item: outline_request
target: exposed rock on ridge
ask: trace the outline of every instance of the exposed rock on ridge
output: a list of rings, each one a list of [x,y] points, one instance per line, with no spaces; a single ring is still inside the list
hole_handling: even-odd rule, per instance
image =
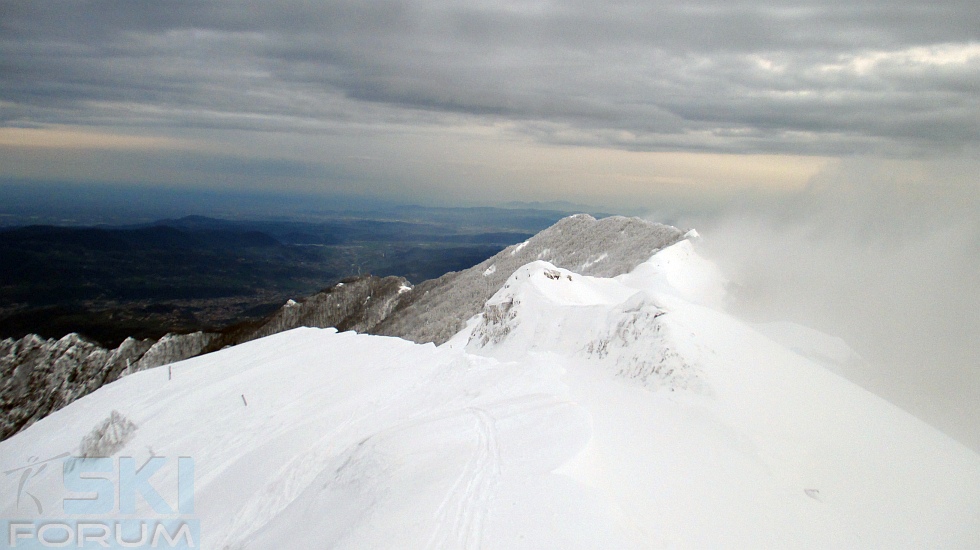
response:
[[[386,277],[364,276],[349,279],[300,301],[291,300],[272,316],[260,324],[251,324],[234,327],[211,342],[206,351],[214,351],[230,345],[235,345],[302,326],[318,328],[335,327],[342,331],[369,332],[390,314],[402,296],[412,288],[407,279],[392,276]]]
[[[199,354],[215,335],[199,332],[185,335],[169,334],[157,341],[128,338],[113,350],[108,350],[73,333],[58,339],[45,339],[32,334],[18,340],[8,339],[0,341],[0,439],[5,439],[54,411],[129,373],[185,359]]]

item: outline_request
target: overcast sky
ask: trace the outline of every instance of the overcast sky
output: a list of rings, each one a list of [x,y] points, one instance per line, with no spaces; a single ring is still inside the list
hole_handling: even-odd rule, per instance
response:
[[[764,1],[444,2],[228,2],[150,1],[81,2],[0,0],[0,178],[97,181],[306,190],[388,196],[441,204],[562,199],[606,205],[655,205],[662,197],[718,198],[752,189],[764,192],[799,189],[847,158],[923,161],[977,159],[980,148],[980,4],[976,0],[914,1]]]

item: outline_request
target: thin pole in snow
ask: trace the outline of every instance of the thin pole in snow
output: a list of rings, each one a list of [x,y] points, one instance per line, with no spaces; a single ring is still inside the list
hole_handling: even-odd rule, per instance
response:
[[[247,401],[243,393],[241,396],[241,397],[244,404],[247,408],[248,404]]]
[[[169,366],[168,367],[168,380],[172,380],[172,365],[171,365]]]

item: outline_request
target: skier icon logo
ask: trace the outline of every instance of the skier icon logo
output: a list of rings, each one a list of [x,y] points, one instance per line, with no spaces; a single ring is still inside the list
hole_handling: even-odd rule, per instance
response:
[[[22,498],[26,494],[34,503],[37,509],[37,514],[43,514],[43,506],[40,500],[33,494],[27,491],[28,482],[32,479],[37,477],[46,470],[48,463],[71,456],[69,452],[65,452],[42,461],[38,461],[38,457],[32,456],[28,458],[28,465],[13,469],[4,472],[5,476],[17,472],[21,472],[17,493],[17,498],[16,505],[19,510]]]

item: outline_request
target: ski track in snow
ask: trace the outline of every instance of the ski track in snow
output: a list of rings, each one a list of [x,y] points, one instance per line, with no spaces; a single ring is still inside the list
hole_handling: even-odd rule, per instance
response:
[[[242,548],[250,535],[287,507],[309,484],[319,472],[323,464],[330,456],[328,451],[335,437],[355,423],[353,412],[350,417],[336,428],[314,443],[309,450],[297,456],[283,465],[275,475],[266,483],[264,487],[247,499],[232,521],[232,527],[229,531],[232,535],[220,547],[227,550]]]
[[[484,409],[473,407],[467,410],[475,417],[474,430],[477,436],[474,452],[435,512],[435,529],[426,547],[430,550],[453,548],[472,550],[481,548],[487,519],[495,488],[499,481],[501,470],[500,452],[497,440],[497,432],[493,416]]]
[[[261,490],[248,499],[233,521],[233,528],[228,531],[233,535],[220,547],[226,549],[243,548],[251,535],[281,512],[303,492],[321,472],[324,466],[336,452],[337,442],[341,435],[347,433],[358,433],[358,426],[370,426],[387,414],[398,416],[398,405],[404,406],[403,398],[417,390],[418,383],[404,387],[400,387],[390,394],[377,397],[377,403],[365,403],[334,428],[317,440],[305,451],[283,465]],[[414,424],[425,416],[427,412],[418,412],[402,425]],[[320,425],[323,419],[312,417],[305,422],[310,426]]]

